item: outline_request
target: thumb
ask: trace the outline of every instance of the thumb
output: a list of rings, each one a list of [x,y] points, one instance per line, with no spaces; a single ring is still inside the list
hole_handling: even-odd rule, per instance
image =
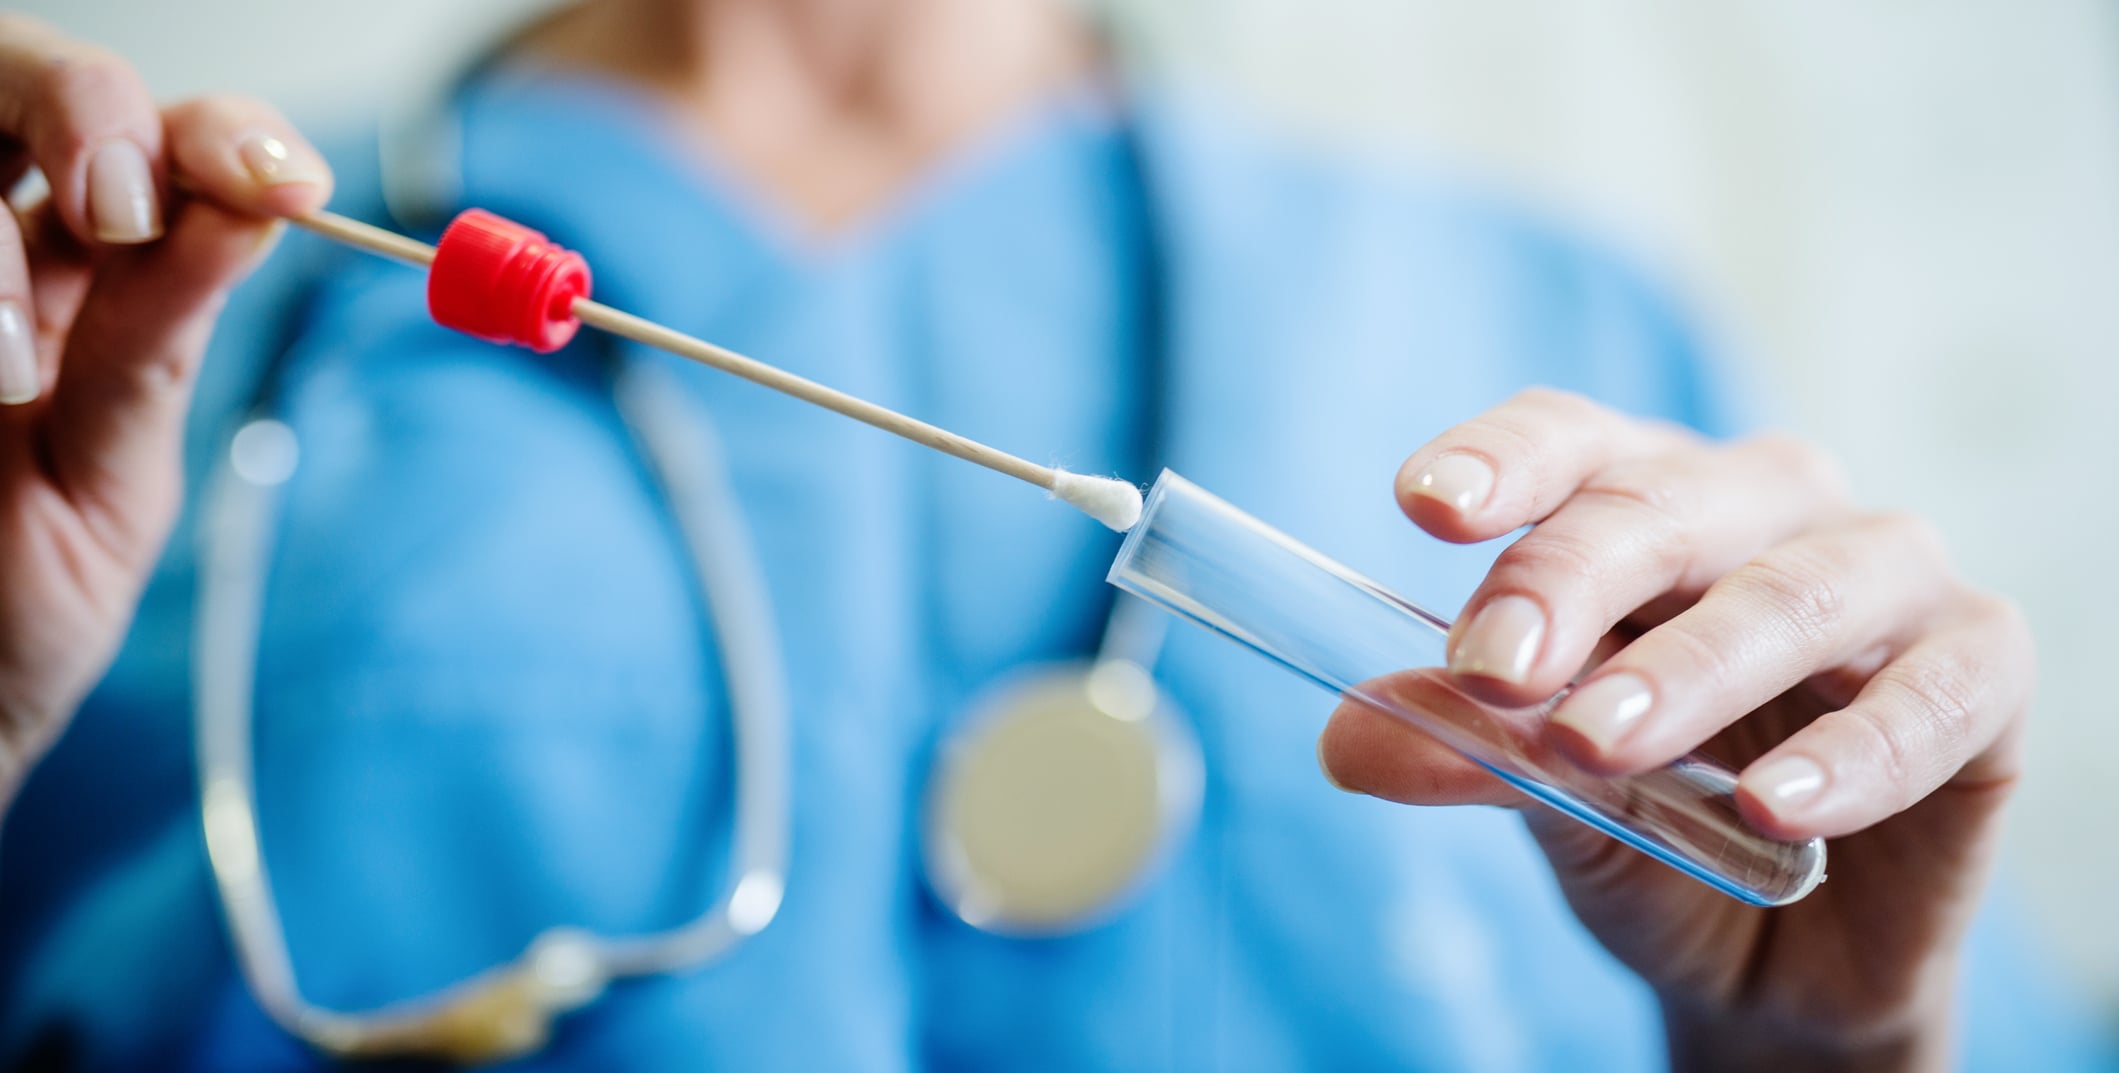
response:
[[[1409,671],[1364,683],[1356,690],[1368,699],[1349,695],[1334,711],[1318,741],[1318,759],[1328,780],[1343,789],[1406,804],[1431,805],[1464,804],[1519,805],[1526,799],[1485,768],[1393,712],[1419,713],[1440,723],[1461,725],[1483,716],[1481,707],[1446,684],[1436,672]]]

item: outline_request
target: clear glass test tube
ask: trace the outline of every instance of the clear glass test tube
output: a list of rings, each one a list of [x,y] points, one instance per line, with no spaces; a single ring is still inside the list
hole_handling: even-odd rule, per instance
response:
[[[1759,835],[1741,820],[1734,799],[1736,776],[1720,763],[1695,755],[1642,775],[1612,778],[1583,771],[1543,742],[1542,727],[1552,703],[1514,711],[1476,701],[1455,689],[1445,668],[1448,622],[1391,593],[1165,469],[1149,493],[1140,522],[1130,531],[1107,577],[1112,584],[1255,650],[1334,693],[1358,700],[1412,724],[1485,767],[1521,791],[1741,901],[1768,906],[1789,904],[1807,895],[1824,877],[1825,849],[1822,839],[1788,844]]]

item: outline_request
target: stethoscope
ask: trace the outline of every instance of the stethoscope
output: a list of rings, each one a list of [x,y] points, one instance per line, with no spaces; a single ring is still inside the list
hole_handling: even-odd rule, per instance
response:
[[[338,1057],[420,1056],[469,1063],[521,1056],[544,1046],[556,1017],[591,1003],[617,980],[690,971],[719,958],[773,921],[786,889],[792,814],[789,706],[770,593],[711,425],[658,363],[614,357],[607,365],[611,401],[693,568],[724,683],[735,760],[729,880],[713,902],[690,923],[655,934],[612,938],[561,925],[544,931],[516,958],[427,995],[359,1013],[327,1009],[302,998],[259,839],[252,742],[258,648],[284,485],[299,467],[300,442],[279,401],[284,349],[272,358],[218,457],[203,492],[193,661],[197,759],[206,847],[240,971],[261,1008],[283,1029]],[[1060,936],[1097,925],[1123,910],[1191,830],[1200,806],[1203,769],[1195,736],[1153,677],[1166,620],[1147,605],[1120,597],[1093,659],[1024,668],[976,698],[936,752],[921,822],[923,869],[937,901],[965,923],[998,936]],[[459,202],[458,116],[449,103],[408,112],[386,127],[381,145],[386,208],[408,229],[441,217]],[[1150,368],[1161,370],[1161,249],[1139,132],[1123,123],[1142,196],[1149,197]],[[491,64],[473,64],[431,99],[446,102]]]

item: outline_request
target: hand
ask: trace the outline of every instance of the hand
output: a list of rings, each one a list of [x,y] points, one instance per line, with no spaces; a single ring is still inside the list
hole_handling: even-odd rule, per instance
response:
[[[1440,436],[1406,461],[1397,487],[1402,507],[1421,528],[1451,542],[1482,541],[1535,525],[1500,556],[1451,634],[1450,669],[1468,694],[1514,707],[1543,700],[1583,673],[1546,728],[1552,745],[1600,773],[1639,773],[1699,748],[1741,769],[1738,802],[1746,822],[1775,838],[1829,838],[1829,880],[1803,902],[1773,910],[1745,906],[1537,805],[1524,811],[1575,912],[1601,941],[1661,995],[1676,1065],[1685,1068],[1933,1068],[1943,1064],[1959,943],[1975,908],[1998,837],[1998,813],[2020,771],[2020,739],[2034,680],[2031,639],[2017,610],[1957,579],[1932,529],[1906,517],[1855,512],[1834,469],[1814,450],[1777,437],[1717,445],[1672,426],[1629,419],[1571,395],[1534,390]],[[1523,803],[1496,780],[1401,722],[1351,702],[1336,710],[1320,741],[1320,759],[1336,784],[1405,803]]]
[[[50,194],[36,204],[0,214],[0,808],[110,661],[180,502],[180,439],[196,367],[228,289],[260,259],[276,229],[271,218],[314,211],[328,200],[332,179],[320,157],[268,106],[237,98],[205,98],[159,110],[124,62],[22,17],[0,14],[0,190],[14,187],[33,165],[44,175]]]

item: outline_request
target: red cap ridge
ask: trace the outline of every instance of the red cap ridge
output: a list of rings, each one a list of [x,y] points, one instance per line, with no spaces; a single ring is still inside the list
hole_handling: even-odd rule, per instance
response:
[[[571,340],[580,325],[572,310],[573,301],[591,294],[591,274],[583,257],[549,242],[542,233],[475,207],[458,215],[441,236],[428,277],[429,313],[438,324],[491,342],[522,345],[544,354],[557,350]]]

